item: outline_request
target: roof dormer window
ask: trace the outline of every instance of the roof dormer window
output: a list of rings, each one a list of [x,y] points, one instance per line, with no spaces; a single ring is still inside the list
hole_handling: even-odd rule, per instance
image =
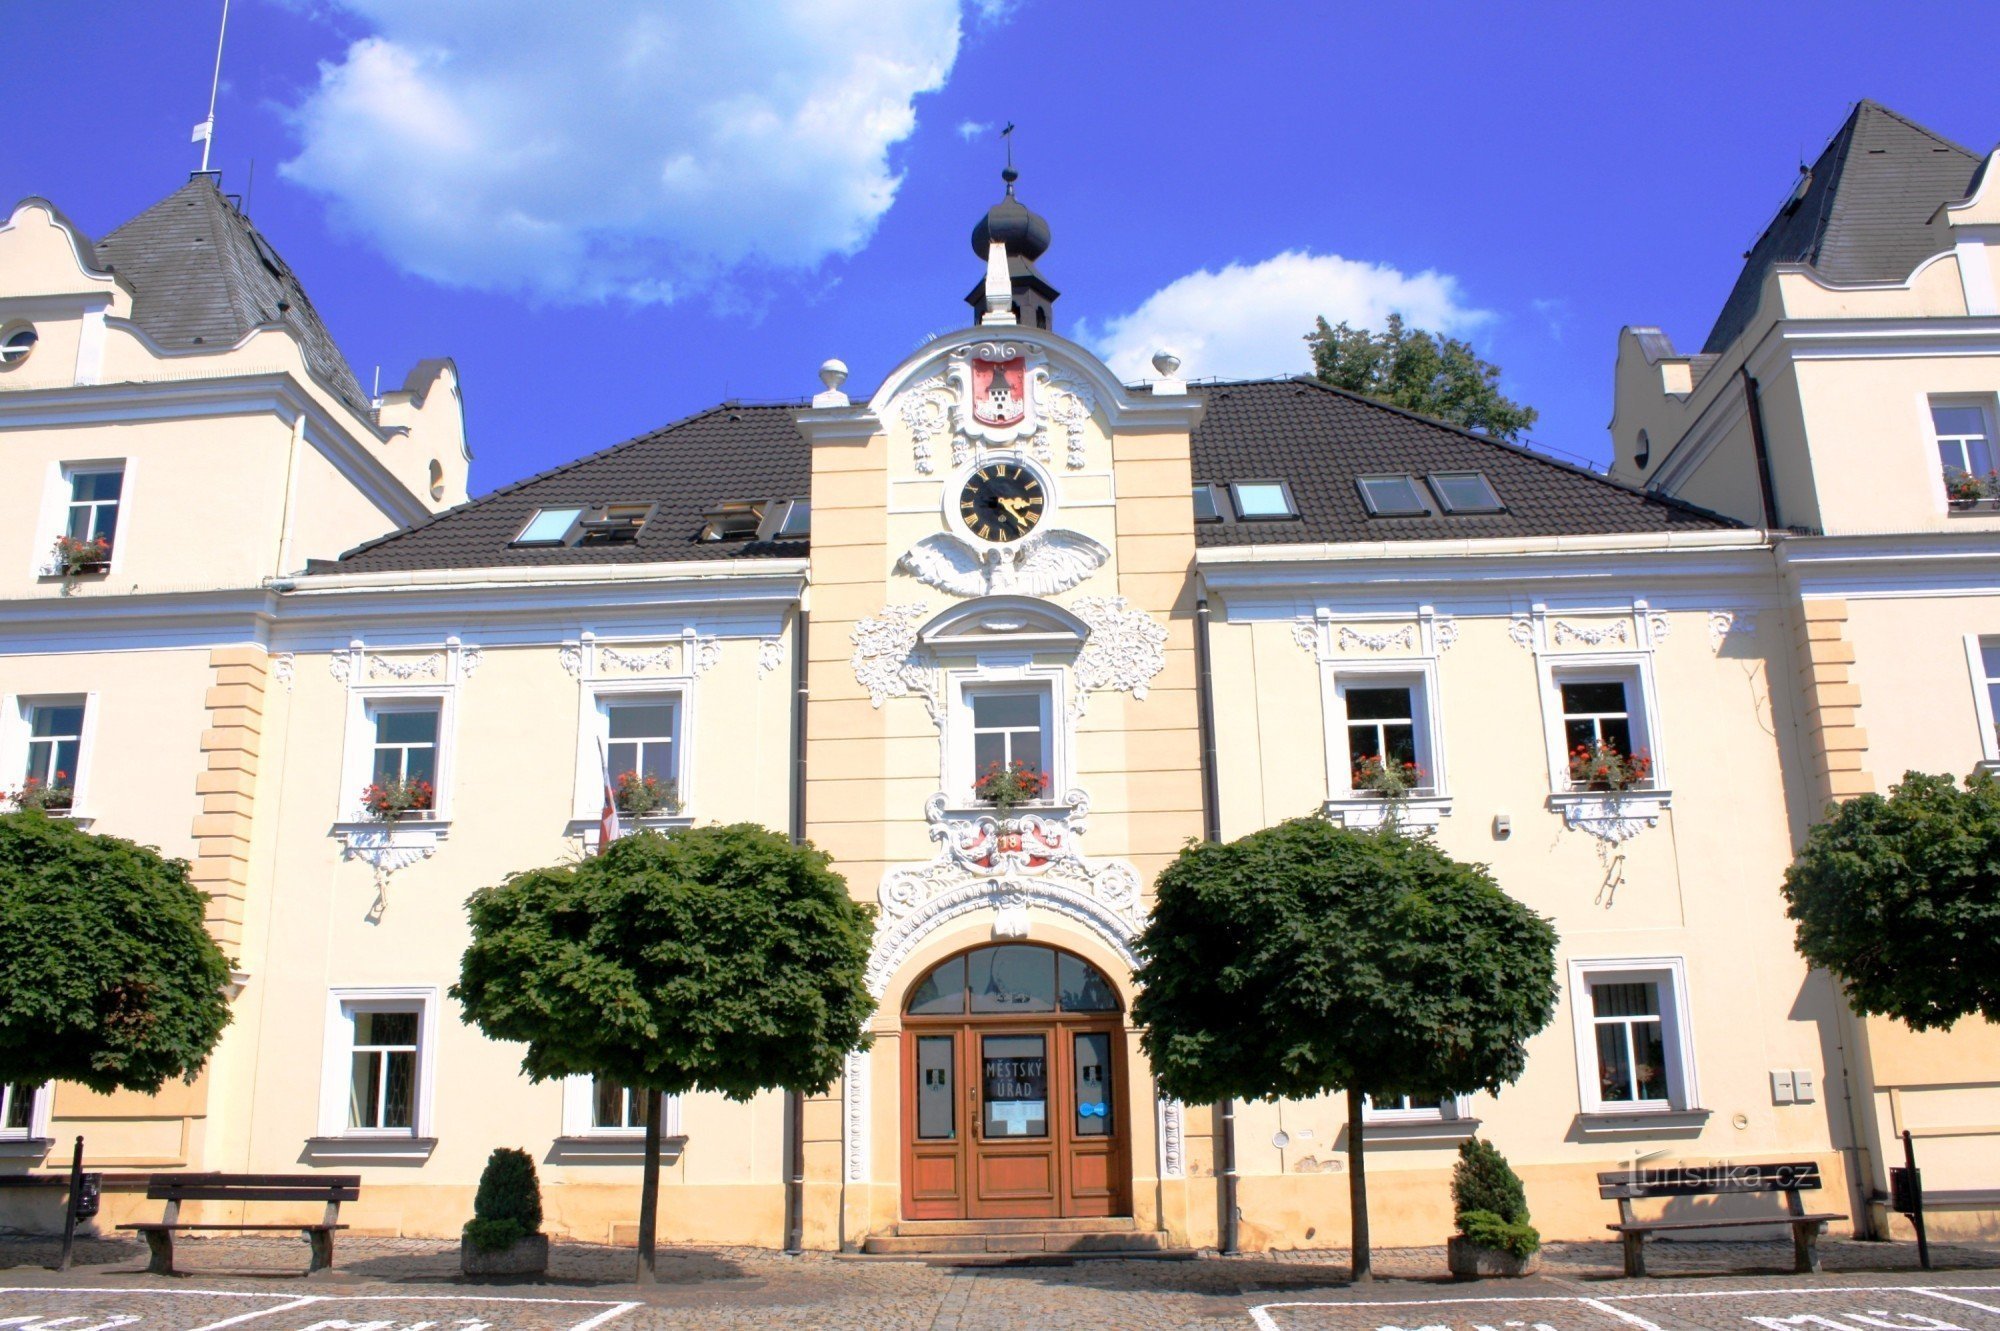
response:
[[[579,532],[575,544],[591,545],[635,542],[644,526],[652,517],[658,505],[633,503],[629,504],[612,504],[588,511],[577,521]]]
[[[701,540],[708,542],[750,540],[756,537],[763,526],[767,504],[760,501],[728,501],[716,505],[705,511]]]

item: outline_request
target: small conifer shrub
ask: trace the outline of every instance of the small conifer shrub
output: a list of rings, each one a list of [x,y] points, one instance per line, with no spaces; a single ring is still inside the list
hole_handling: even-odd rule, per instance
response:
[[[486,1252],[503,1251],[521,1239],[541,1232],[542,1210],[538,1179],[532,1159],[524,1151],[510,1148],[496,1148],[485,1166],[474,1202],[475,1217],[465,1225],[464,1234],[474,1247]]]
[[[1539,1249],[1539,1234],[1530,1223],[1523,1183],[1495,1146],[1472,1137],[1461,1144],[1451,1183],[1458,1231],[1477,1246],[1504,1251],[1524,1260]]]

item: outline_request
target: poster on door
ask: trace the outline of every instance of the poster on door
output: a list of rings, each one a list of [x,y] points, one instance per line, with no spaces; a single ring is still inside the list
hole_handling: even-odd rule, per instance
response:
[[[995,1135],[1042,1135],[1046,1121],[1047,1073],[1046,1056],[988,1056],[983,1057],[983,1077],[989,1132]]]

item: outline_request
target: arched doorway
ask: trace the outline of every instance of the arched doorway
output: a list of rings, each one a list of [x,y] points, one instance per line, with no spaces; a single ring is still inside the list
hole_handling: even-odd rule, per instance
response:
[[[1124,1120],[1125,1050],[1123,1008],[1114,988],[1096,968],[1073,954],[1031,944],[999,944],[972,949],[937,964],[910,989],[903,1016],[903,1209],[906,1220],[1129,1215],[1129,1127]]]

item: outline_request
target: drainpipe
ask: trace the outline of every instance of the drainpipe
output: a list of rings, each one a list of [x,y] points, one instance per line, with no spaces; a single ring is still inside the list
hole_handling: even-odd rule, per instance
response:
[[[1773,531],[1780,527],[1778,507],[1766,440],[1759,383],[1745,365],[1740,371],[1745,393],[1755,461],[1760,489],[1765,527]]]
[[[1197,633],[1195,642],[1198,679],[1198,712],[1203,798],[1203,835],[1208,842],[1220,842],[1219,784],[1213,699],[1212,663],[1209,637],[1211,618],[1205,587],[1196,602]],[[1218,1173],[1220,1210],[1218,1248],[1224,1255],[1238,1252],[1238,1228],[1237,1175],[1235,1141],[1235,1108],[1233,1099],[1223,1099],[1213,1109],[1220,1126]]]
[[[801,602],[796,611],[794,643],[790,838],[795,846],[805,842],[806,735],[808,615]],[[786,1253],[796,1255],[803,1251],[805,1172],[805,1097],[801,1091],[788,1092],[784,1109],[786,1137]]]

